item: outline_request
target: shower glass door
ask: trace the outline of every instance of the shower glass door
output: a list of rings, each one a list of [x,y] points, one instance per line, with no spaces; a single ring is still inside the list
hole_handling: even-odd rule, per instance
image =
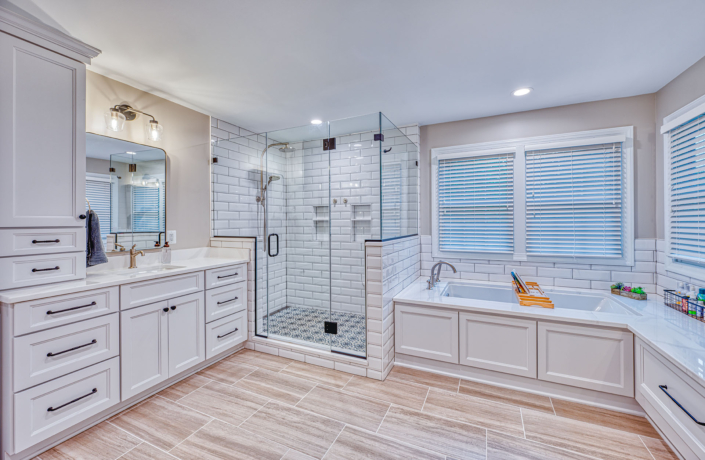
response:
[[[264,171],[260,193],[264,200],[264,217],[261,228],[262,240],[261,254],[266,268],[266,335],[271,338],[327,349],[331,348],[331,334],[326,333],[325,326],[331,316],[330,226],[329,189],[330,152],[323,150],[323,140],[329,137],[327,124],[320,124],[266,133],[266,146],[264,156]]]

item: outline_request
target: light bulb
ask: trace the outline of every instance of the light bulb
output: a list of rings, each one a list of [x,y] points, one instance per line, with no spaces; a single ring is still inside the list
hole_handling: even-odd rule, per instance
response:
[[[125,123],[126,117],[116,109],[112,108],[109,111],[105,112],[104,117],[106,124],[107,129],[111,131],[117,132],[122,131]]]
[[[515,90],[512,94],[515,96],[523,96],[529,94],[532,90],[532,88],[522,88]]]
[[[318,119],[313,119],[312,121],[311,119],[311,124],[315,125],[319,125],[322,124],[322,121]]]
[[[150,120],[146,127],[147,131],[147,136],[148,140],[153,141],[157,141],[161,140],[162,135],[163,131],[163,127],[155,120]]]

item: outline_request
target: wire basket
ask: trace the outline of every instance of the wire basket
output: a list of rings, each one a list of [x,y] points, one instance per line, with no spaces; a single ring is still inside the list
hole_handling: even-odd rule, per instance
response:
[[[685,296],[680,295],[675,292],[675,290],[664,290],[664,304],[668,307],[681,312],[698,320],[704,321],[704,314],[705,306],[694,301]]]

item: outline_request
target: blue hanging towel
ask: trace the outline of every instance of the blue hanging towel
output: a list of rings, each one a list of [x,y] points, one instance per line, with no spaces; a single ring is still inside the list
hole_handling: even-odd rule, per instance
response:
[[[104,250],[101,237],[99,218],[97,214],[92,210],[88,210],[87,229],[87,267],[109,262]]]

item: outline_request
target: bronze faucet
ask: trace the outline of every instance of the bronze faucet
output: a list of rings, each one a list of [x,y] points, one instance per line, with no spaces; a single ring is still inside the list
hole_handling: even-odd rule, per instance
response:
[[[130,256],[130,264],[129,269],[133,269],[137,268],[136,262],[136,258],[138,254],[143,256],[145,255],[143,251],[135,251],[136,244],[133,244],[133,245],[129,252]]]

